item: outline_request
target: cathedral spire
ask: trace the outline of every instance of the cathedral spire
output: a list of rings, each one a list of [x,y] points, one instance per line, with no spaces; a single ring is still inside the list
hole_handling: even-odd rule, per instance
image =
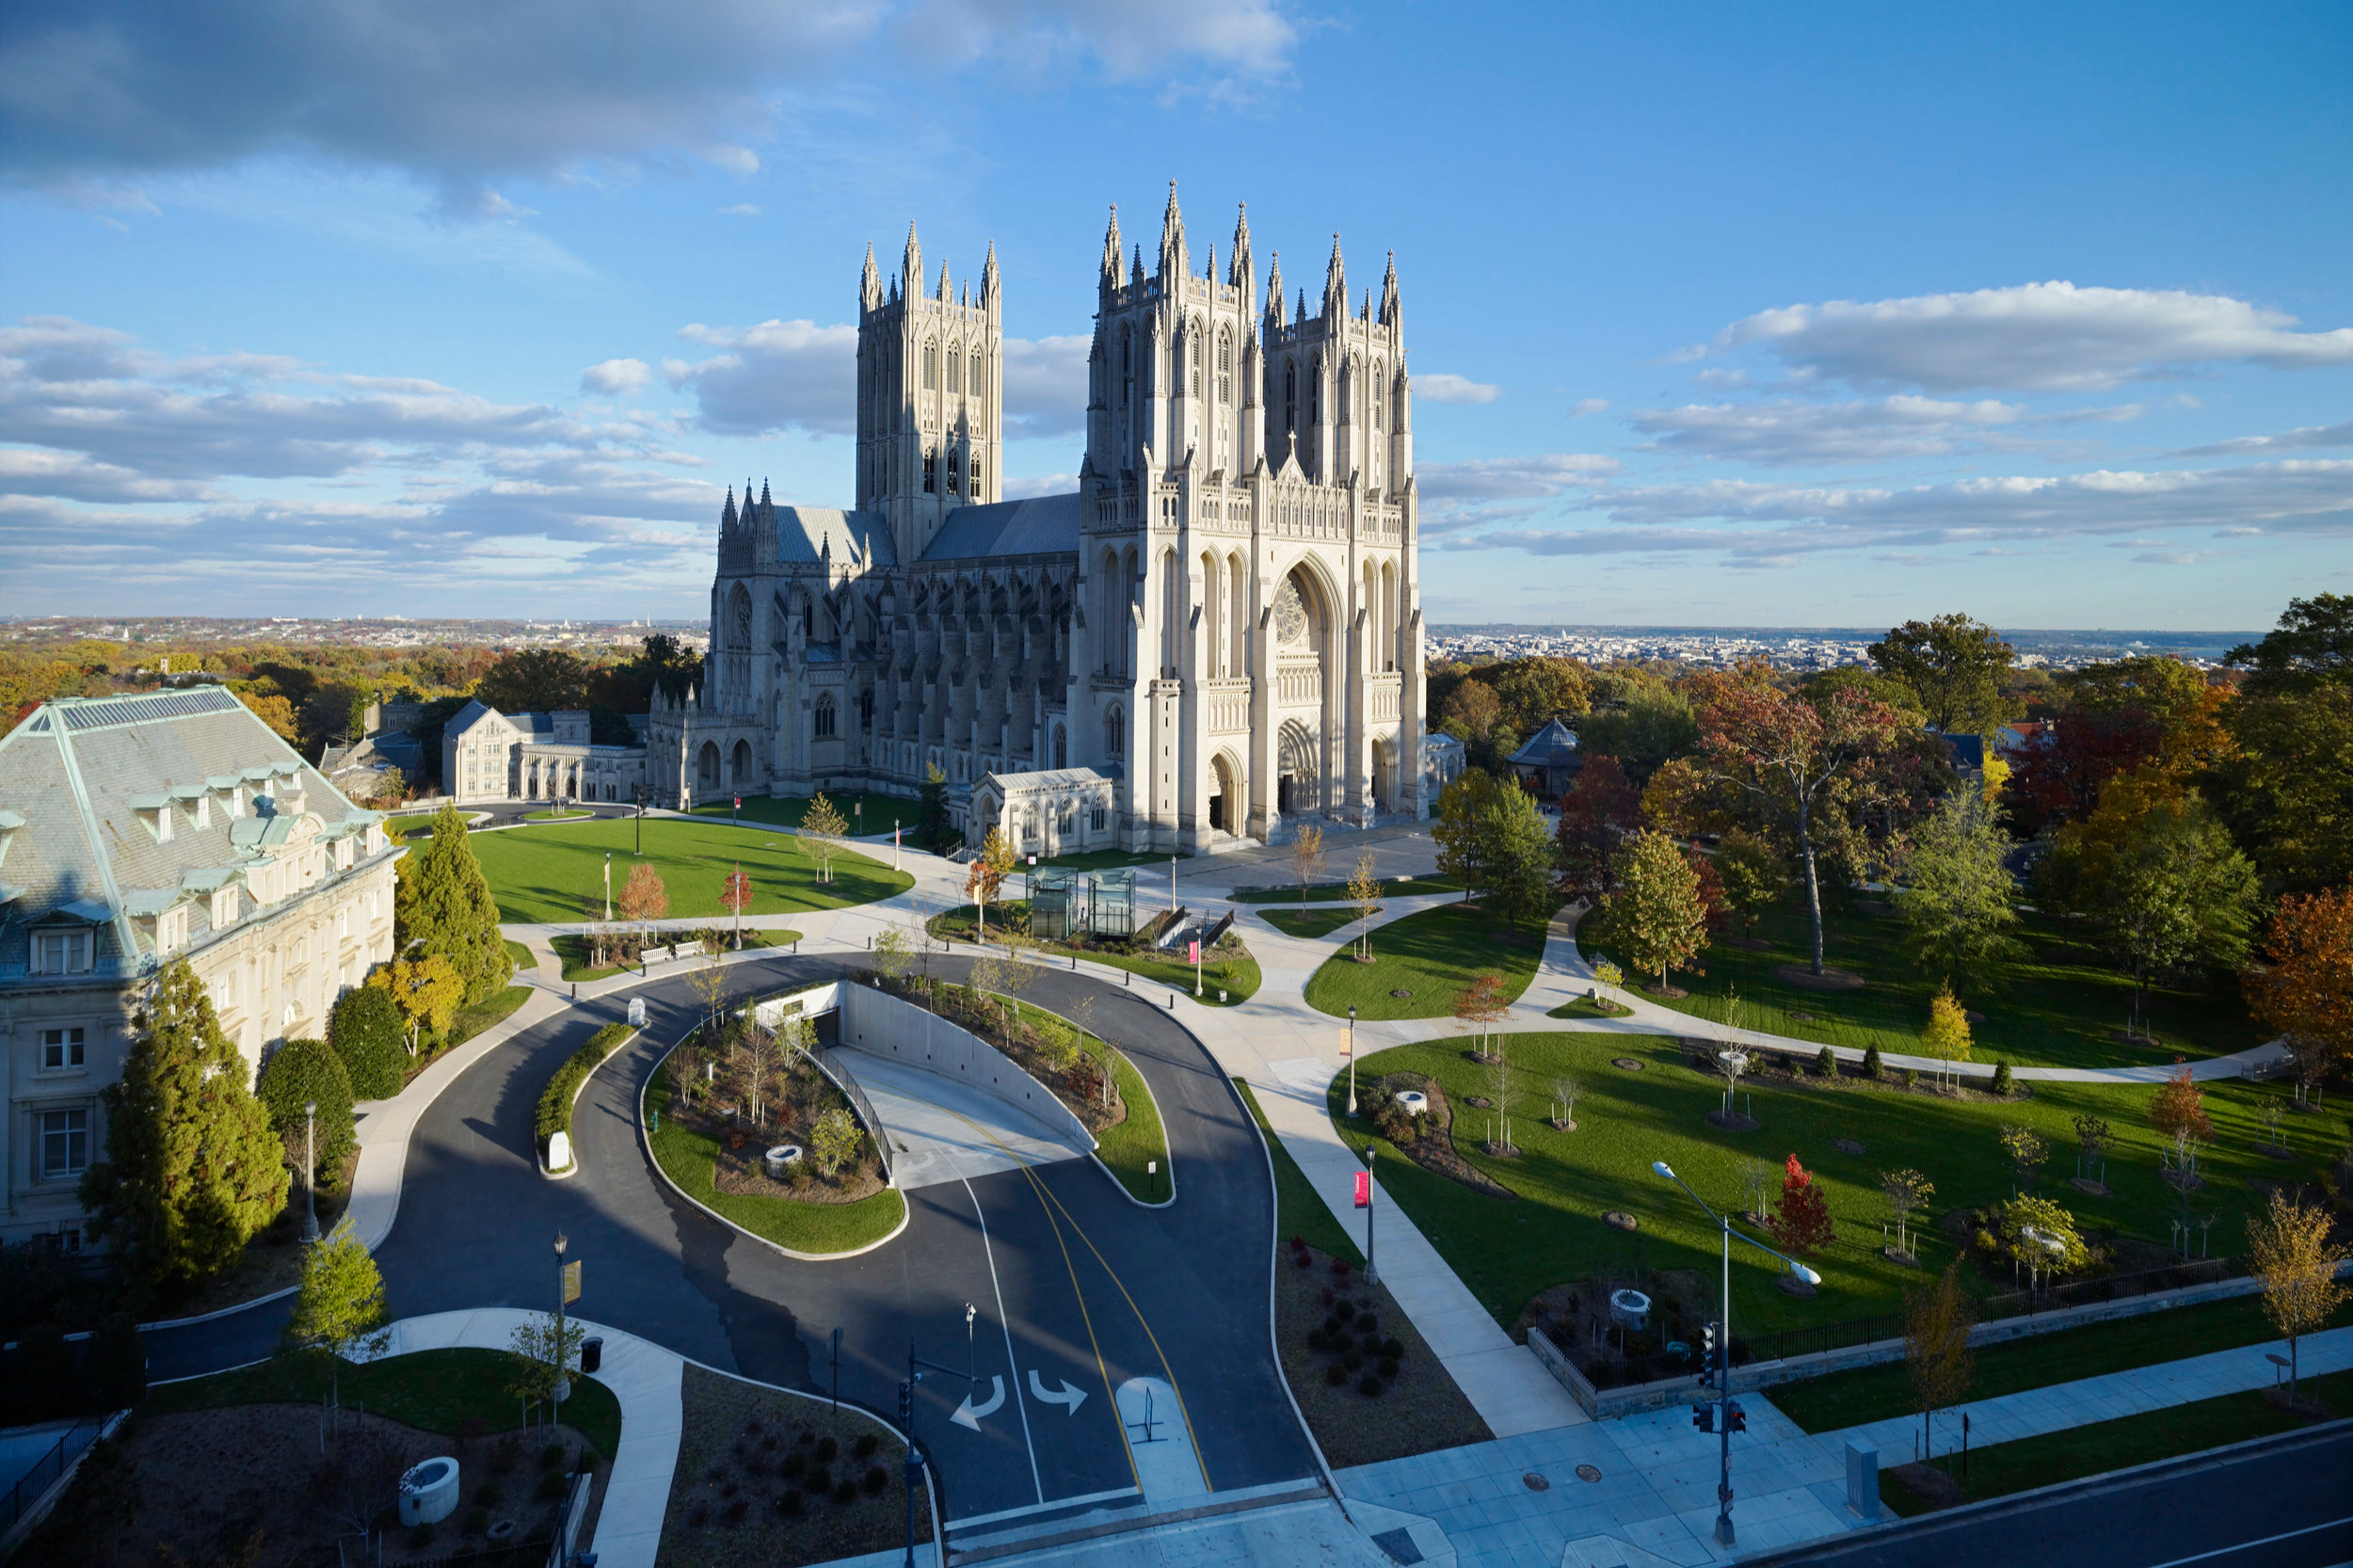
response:
[[[992,322],[1000,317],[1001,310],[1001,278],[995,254],[993,240],[988,243],[982,278],[980,304]]]
[[[1107,231],[1100,268],[1099,289],[1105,293],[1126,286],[1127,279],[1116,207],[1113,203]]]
[[[728,490],[720,523],[723,535],[733,531],[737,524],[737,514],[732,487],[730,486]]]
[[[943,261],[938,281],[936,296],[937,300],[944,304],[952,302],[952,282],[948,264]]]
[[[870,241],[866,253],[860,285],[860,296],[863,309],[870,312],[879,307],[883,301],[883,289],[872,245]]]
[[[922,272],[922,257],[915,224],[911,221],[903,262],[901,292],[905,297],[912,298],[920,289]]]
[[[1267,312],[1269,332],[1280,331],[1286,327],[1284,287],[1279,265],[1279,251],[1271,253]]]
[[[1401,324],[1401,306],[1392,249],[1388,254],[1387,267],[1384,284],[1380,315],[1380,324],[1394,328]]]
[[[1328,264],[1323,303],[1323,315],[1328,320],[1337,321],[1344,318],[1346,313],[1345,300],[1346,285],[1344,263],[1342,259],[1339,235],[1335,232],[1332,253]]]
[[[1176,197],[1176,183],[1172,179],[1168,202],[1164,215],[1160,257],[1160,276],[1165,280],[1172,280],[1189,272],[1182,218]]]
[[[1232,256],[1227,282],[1234,286],[1246,287],[1255,272],[1244,203],[1240,208],[1231,248]]]

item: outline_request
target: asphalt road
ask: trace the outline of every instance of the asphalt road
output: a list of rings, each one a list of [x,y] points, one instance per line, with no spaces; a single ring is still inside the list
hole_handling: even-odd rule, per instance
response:
[[[1760,1565],[1821,1565],[1831,1568],[2328,1568],[2353,1561],[2353,1421],[2337,1421],[2311,1431],[2032,1494],[1753,1560]]]
[[[923,1359],[977,1373],[977,1380],[931,1372],[920,1386],[917,1429],[939,1465],[946,1518],[991,1514],[1137,1486],[1113,1393],[1132,1377],[1173,1384],[1209,1484],[1217,1491],[1314,1476],[1317,1466],[1283,1388],[1267,1334],[1273,1197],[1257,1133],[1223,1074],[1166,1009],[1093,979],[1049,971],[1024,997],[1064,1013],[1093,994],[1095,1029],[1123,1046],[1151,1085],[1169,1134],[1179,1201],[1161,1210],[1140,1208],[1092,1160],[1066,1160],[917,1190],[907,1229],[887,1245],[860,1257],[811,1264],[788,1258],[681,1201],[654,1172],[636,1134],[636,1099],[648,1071],[692,1022],[697,1006],[682,978],[636,988],[648,1006],[648,1029],[594,1079],[574,1117],[582,1175],[557,1183],[537,1175],[532,1145],[533,1105],[552,1071],[597,1028],[623,1016],[626,995],[580,1005],[496,1048],[455,1081],[424,1115],[411,1141],[398,1217],[377,1256],[395,1317],[477,1306],[551,1306],[557,1282],[551,1239],[561,1226],[585,1276],[578,1314],[660,1343],[699,1362],[768,1382],[823,1391],[831,1386],[826,1336],[843,1327],[840,1396],[891,1413],[911,1341]],[[267,1353],[286,1315],[283,1302],[149,1337],[154,1378],[232,1366]],[[849,972],[838,959],[781,957],[728,968],[738,996],[817,983]],[[1006,1398],[970,1432],[949,1419],[968,1395],[985,1404],[1000,1378]],[[934,958],[936,971],[959,977],[969,960]]]

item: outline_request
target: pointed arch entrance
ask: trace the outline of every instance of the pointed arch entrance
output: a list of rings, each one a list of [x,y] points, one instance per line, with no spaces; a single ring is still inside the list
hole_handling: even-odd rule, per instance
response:
[[[1277,736],[1277,808],[1285,815],[1318,812],[1322,808],[1318,748],[1310,731],[1296,720],[1284,722]]]

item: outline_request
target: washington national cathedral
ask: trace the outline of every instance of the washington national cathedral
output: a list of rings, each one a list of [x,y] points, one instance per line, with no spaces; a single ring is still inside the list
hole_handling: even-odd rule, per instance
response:
[[[653,709],[647,772],[658,800],[860,790],[912,795],[936,765],[968,834],[1001,824],[1018,852],[1214,850],[1278,838],[1302,820],[1359,824],[1426,814],[1410,390],[1395,266],[1353,308],[1337,238],[1312,312],[1304,288],[1289,306],[1277,257],[1260,283],[1244,213],[1225,259],[1192,256],[1173,185],[1152,266],[1125,251],[1115,211],[1103,246],[1089,372],[1085,454],[1076,492],[1003,502],[1002,292],[993,247],[977,285],[953,286],[944,264],[929,288],[914,232],[895,278],[884,279],[870,248],[860,284],[855,507],[782,506],[747,488],[722,511],[704,680],[685,702]]]

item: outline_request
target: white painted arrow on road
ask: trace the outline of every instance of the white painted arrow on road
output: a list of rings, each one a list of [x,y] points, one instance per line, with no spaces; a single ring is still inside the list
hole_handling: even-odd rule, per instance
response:
[[[1001,1376],[992,1375],[992,1396],[982,1404],[974,1406],[968,1394],[952,1416],[952,1421],[977,1432],[980,1419],[997,1411],[1004,1401],[1005,1392]]]
[[[1065,1379],[1061,1381],[1061,1393],[1050,1392],[1044,1386],[1036,1368],[1030,1370],[1030,1388],[1032,1396],[1041,1402],[1065,1405],[1069,1414],[1074,1414],[1087,1397],[1086,1392],[1072,1384]]]

